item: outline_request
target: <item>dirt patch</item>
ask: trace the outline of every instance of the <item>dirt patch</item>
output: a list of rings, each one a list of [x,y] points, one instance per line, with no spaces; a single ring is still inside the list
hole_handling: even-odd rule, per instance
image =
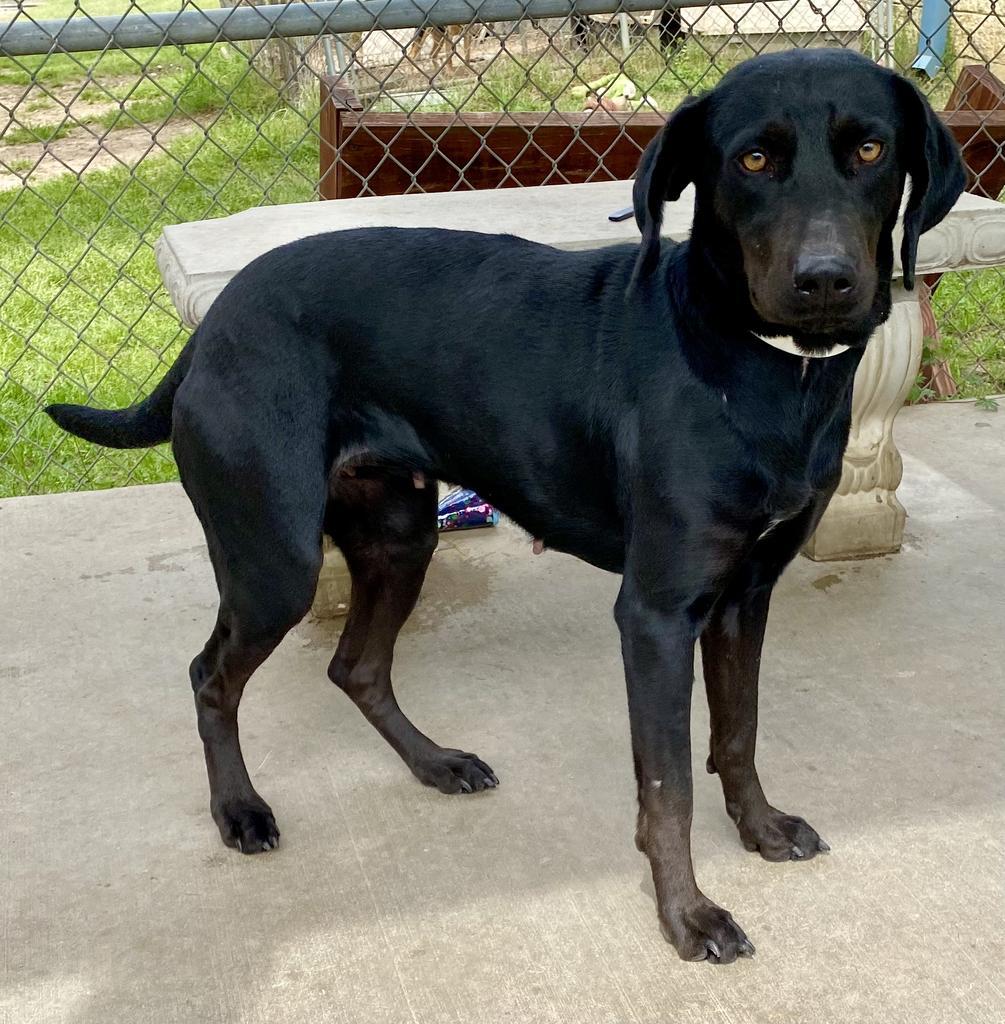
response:
[[[82,78],[73,82],[50,86],[40,84],[0,86],[0,192],[18,188],[28,183],[35,185],[67,173],[78,174],[121,166],[134,166],[147,155],[160,149],[183,133],[202,129],[211,118],[178,118],[156,125],[137,125],[111,130],[96,122],[108,114],[121,109],[121,102],[111,96],[95,98],[94,84],[90,79]],[[27,126],[33,128],[56,127],[64,124],[70,129],[63,137],[44,142],[2,143],[9,130]],[[102,89],[109,91],[140,84],[142,77],[121,75],[102,79]]]
[[[42,126],[56,126],[68,121],[78,124],[94,120],[107,113],[121,108],[119,103],[111,100],[99,102],[79,100],[68,106],[64,107],[53,104],[40,105],[32,110],[22,106],[15,110],[12,116],[8,115],[4,126],[0,133],[0,142],[10,128],[21,126],[31,128]]]
[[[76,129],[66,136],[48,143],[30,143],[1,147],[0,152],[0,192],[23,187],[29,180],[33,186],[67,173],[79,174],[122,166],[133,167],[148,155],[162,150],[169,142],[186,133],[203,130],[212,117],[207,117],[177,119],[152,126],[143,125],[112,131],[100,127]]]
[[[101,100],[85,99],[82,94],[96,83],[83,78],[75,82],[56,86],[40,84],[20,85],[0,85],[0,115],[4,125],[0,132],[0,139],[12,124],[58,124],[67,119],[82,121],[97,114],[118,108],[120,102],[111,96]],[[121,86],[138,83],[137,76],[113,76],[102,81],[103,89],[113,90]]]

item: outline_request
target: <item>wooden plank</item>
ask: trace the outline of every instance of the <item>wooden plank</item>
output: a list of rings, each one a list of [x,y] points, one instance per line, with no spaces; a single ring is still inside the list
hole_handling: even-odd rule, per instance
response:
[[[366,194],[387,195],[407,193],[542,185],[628,179],[633,175],[645,147],[665,121],[657,114],[615,116],[588,112],[583,114],[509,115],[500,121],[500,114],[455,115],[413,115],[406,121],[402,115],[344,115],[338,149],[340,167],[338,198],[348,198]]]
[[[339,197],[339,184],[340,166],[337,149],[342,132],[342,120],[346,113],[362,110],[360,102],[352,92],[340,85],[338,78],[326,75],[320,78],[320,93],[321,97],[319,127],[320,137],[319,157],[320,161],[319,195],[323,199],[334,199]]]
[[[1000,138],[1005,137],[1005,109],[991,110],[946,110],[938,114],[944,123],[952,129],[955,135],[959,135],[966,131],[974,132],[985,129],[991,137]]]
[[[403,113],[368,111],[364,114],[358,113],[346,120],[347,127],[361,121],[369,125],[388,126],[407,124],[433,129],[446,129],[458,124],[482,130],[498,126],[521,126],[526,129],[544,125],[552,126],[571,125],[579,126],[596,125],[606,127],[621,125],[646,124],[659,129],[667,120],[663,114],[651,111],[633,112],[609,112],[602,110],[568,112],[555,111],[543,112],[425,112]]]

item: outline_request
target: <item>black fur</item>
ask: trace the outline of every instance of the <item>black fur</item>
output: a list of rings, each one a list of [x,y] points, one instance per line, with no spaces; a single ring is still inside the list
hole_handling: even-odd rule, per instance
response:
[[[962,189],[963,174],[956,148],[915,88],[858,56],[813,50],[758,58],[728,75],[713,92],[678,109],[643,157],[634,196],[644,243],[570,254],[511,237],[432,230],[363,230],[316,236],[273,250],[240,272],[219,297],[174,368],[146,403],[120,413],[58,406],[50,412],[64,428],[108,446],[172,442],[182,480],[204,527],[220,590],[218,624],[190,671],[210,780],[211,809],[225,842],[250,853],[273,847],[279,836],[270,808],[251,786],[237,739],[237,708],[245,682],[310,605],[319,571],[323,530],[342,547],[353,576],[352,609],[328,675],[349,695],[422,781],[450,793],[493,788],[495,773],[475,755],[439,747],[412,725],[395,703],[390,676],[394,639],[415,602],[436,540],[434,480],[471,485],[545,544],[624,576],[615,614],[621,631],[639,801],[637,843],[650,859],[662,928],[683,958],[729,962],[754,950],[732,918],[697,890],[690,859],[691,782],[689,728],[694,646],[700,639],[712,722],[710,769],[721,776],[726,802],[745,846],[770,860],[806,859],[827,847],[808,823],[768,805],[754,766],[758,664],[772,585],[815,526],[837,482],[850,421],[852,380],[868,337],[889,312],[894,228],[907,174],[913,179],[904,243],[905,277],[912,278],[918,236],[946,214]],[[692,240],[660,247],[661,205],[691,181],[698,193]],[[804,350],[822,352],[842,341],[850,350],[826,359],[805,359],[771,348],[753,334],[792,334]],[[742,162],[752,150],[766,158],[757,174]]]

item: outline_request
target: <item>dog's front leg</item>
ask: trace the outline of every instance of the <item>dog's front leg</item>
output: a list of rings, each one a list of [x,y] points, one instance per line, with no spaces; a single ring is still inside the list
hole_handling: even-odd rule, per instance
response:
[[[711,738],[708,771],[720,774],[728,814],[737,825],[744,846],[770,861],[806,860],[830,848],[802,817],[785,813],[768,804],[755,765],[759,675],[761,656],[771,594],[775,581],[813,528],[827,499],[825,494],[818,503],[761,540],[719,600],[701,637],[702,661],[711,717]]]
[[[656,587],[647,587],[628,568],[614,612],[621,632],[628,691],[629,713],[639,798],[639,824],[636,842],[649,859],[654,880],[659,918],[664,934],[683,959],[730,963],[740,956],[753,954],[753,947],[729,913],[710,901],[696,886],[691,859],[692,780],[690,742],[690,718],[694,649],[699,627],[693,622],[693,607]]]

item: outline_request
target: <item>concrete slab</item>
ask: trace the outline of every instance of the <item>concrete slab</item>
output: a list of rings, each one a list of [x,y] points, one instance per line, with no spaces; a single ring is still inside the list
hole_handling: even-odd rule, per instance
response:
[[[305,625],[295,630],[250,686],[241,717],[245,749],[255,780],[278,814],[284,845],[273,854],[247,859],[222,847],[212,824],[186,671],[212,624],[216,594],[197,522],[177,486],[10,500],[0,504],[3,841],[0,1019],[6,1022],[422,1022],[644,1022],[985,1024],[1005,1019],[1005,847],[1003,552],[1005,417],[955,405],[906,411],[896,424],[906,463],[907,544],[900,555],[864,563],[795,564],[779,588],[764,664],[760,761],[771,798],[817,825],[835,852],[808,864],[770,865],[744,852],[723,810],[717,780],[701,772],[708,729],[703,699],[695,712],[695,858],[699,883],[736,915],[759,949],[756,959],[723,969],[681,964],[659,936],[644,861],[633,849],[632,773],[616,632],[609,612],[618,580],[559,555],[530,556],[529,542],[510,526],[454,539],[437,555],[422,602],[399,643],[396,670],[401,703],[432,736],[484,755],[503,781],[497,792],[448,798],[422,788],[324,675],[337,627]]]

